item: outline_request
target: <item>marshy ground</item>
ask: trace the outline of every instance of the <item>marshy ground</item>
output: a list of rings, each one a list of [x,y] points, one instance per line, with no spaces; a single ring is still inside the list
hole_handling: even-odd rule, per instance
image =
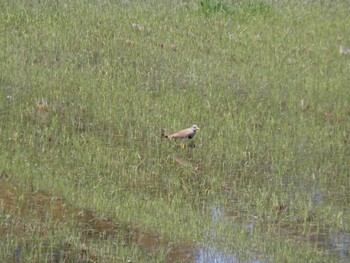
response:
[[[348,1],[241,1],[48,1],[32,2],[18,0],[0,2],[0,217],[0,262],[348,262],[350,258],[350,173],[350,55],[347,51],[350,47],[350,6]],[[180,147],[179,143],[161,139],[161,127],[172,131],[191,126],[194,122],[202,129],[192,141],[194,147]]]

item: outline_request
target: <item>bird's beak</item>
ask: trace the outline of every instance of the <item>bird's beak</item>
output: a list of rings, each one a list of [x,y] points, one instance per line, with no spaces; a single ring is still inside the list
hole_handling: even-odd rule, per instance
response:
[[[197,126],[196,131],[200,131],[200,127],[199,129]]]

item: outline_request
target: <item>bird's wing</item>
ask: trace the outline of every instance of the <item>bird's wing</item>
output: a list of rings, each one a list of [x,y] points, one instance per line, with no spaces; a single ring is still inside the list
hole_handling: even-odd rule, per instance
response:
[[[192,132],[192,128],[186,128],[188,129],[184,129],[177,132],[168,136],[168,138],[172,139],[181,138],[187,138]]]

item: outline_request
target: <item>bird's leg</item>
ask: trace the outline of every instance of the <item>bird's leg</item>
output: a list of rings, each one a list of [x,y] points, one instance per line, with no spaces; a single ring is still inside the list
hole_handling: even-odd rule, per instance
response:
[[[188,148],[195,148],[195,143],[196,142],[192,141],[190,143],[189,141]]]

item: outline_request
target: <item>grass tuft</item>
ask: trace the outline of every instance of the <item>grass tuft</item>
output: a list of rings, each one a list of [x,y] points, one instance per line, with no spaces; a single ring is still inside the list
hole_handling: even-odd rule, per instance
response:
[[[226,1],[210,0],[202,0],[200,3],[200,9],[204,14],[209,15],[216,13],[220,13],[230,17],[233,17],[243,19],[244,17],[255,16],[259,15],[266,16],[272,15],[274,10],[272,6],[265,2],[261,1],[238,1],[234,3],[226,3]]]

